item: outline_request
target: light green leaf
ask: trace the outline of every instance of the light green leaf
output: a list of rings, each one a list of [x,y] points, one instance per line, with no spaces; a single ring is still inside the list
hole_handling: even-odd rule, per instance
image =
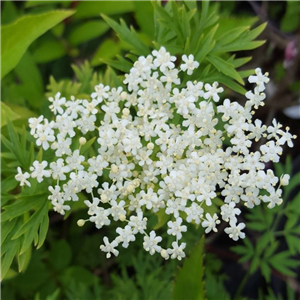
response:
[[[8,120],[13,121],[21,117],[11,109],[11,108],[1,101],[1,127],[7,124],[7,119],[10,119]]]
[[[108,39],[101,43],[99,47],[96,51],[92,59],[91,64],[93,66],[97,66],[103,64],[103,61],[101,60],[108,60],[114,58],[119,52],[120,54],[121,46],[119,42],[115,42],[113,39]]]
[[[29,8],[37,6],[43,6],[47,5],[60,4],[64,6],[68,6],[72,1],[68,1],[64,0],[63,1],[59,0],[43,1],[36,1],[32,0],[34,1],[26,1],[25,6],[27,8]]]
[[[156,214],[156,215],[158,219],[157,223],[154,227],[153,229],[155,230],[160,228],[161,227],[166,224],[166,223],[170,218],[170,216],[165,213],[165,209],[160,209]]]
[[[202,300],[206,299],[204,291],[204,285],[203,278],[204,270],[203,263],[204,241],[204,235],[198,244],[194,248],[189,258],[186,259],[183,266],[179,271],[176,278],[172,300],[182,300],[186,299],[193,300]]]
[[[10,246],[6,252],[5,253],[1,260],[1,281],[5,277],[9,269],[18,250],[19,242],[18,240],[14,240],[16,241],[11,241]]]
[[[228,76],[234,79],[243,85],[244,83],[242,78],[241,77],[231,64],[222,59],[217,56],[209,54],[206,58],[218,71],[223,73],[223,74]]]
[[[195,60],[199,61],[197,62],[202,62],[202,61],[206,56],[214,47],[215,46],[214,35],[219,25],[217,24],[208,32],[203,40],[200,37],[197,47],[198,51],[199,50],[195,55]]]
[[[109,28],[109,26],[104,22],[100,20],[93,20],[77,25],[71,32],[68,37],[68,39],[71,45],[76,46],[84,42],[88,41],[92,39],[100,36],[104,34]]]
[[[45,214],[42,219],[39,230],[39,238],[37,248],[38,249],[43,245],[44,241],[45,241],[49,226],[49,218],[48,214]]]
[[[16,218],[9,221],[7,221],[2,224],[1,225],[1,247],[5,240],[12,231],[17,223],[17,218]]]
[[[150,52],[149,51],[148,47],[141,41],[136,33],[133,28],[129,29],[124,21],[121,19],[119,24],[112,19],[108,17],[105,15],[101,14],[101,16],[107,23],[117,34],[120,39],[129,44],[133,47],[132,51],[131,52],[138,55],[146,55]]]
[[[22,196],[18,197],[16,201],[12,204],[3,208],[5,210],[4,211],[1,215],[1,222],[4,222],[10,220],[19,216],[35,208],[35,209],[41,207],[44,202],[43,200],[45,199],[47,194],[43,193],[44,194],[40,194],[28,196]]]
[[[18,264],[18,271],[20,272],[25,271],[29,263],[31,258],[32,248],[30,247],[22,254],[17,256]]]
[[[1,58],[1,78],[2,78],[17,65],[26,50],[33,41],[60,22],[74,13],[74,11],[70,10],[62,10],[60,11],[53,11],[37,15],[30,15],[24,16],[20,18],[12,24],[6,25],[1,27],[1,43],[2,41],[1,48],[2,53]]]
[[[82,154],[88,150],[92,145],[96,139],[98,137],[94,137],[92,138],[84,144],[81,148],[80,153]]]
[[[225,34],[220,37],[218,41],[220,44],[221,45],[226,45],[232,42],[238,38],[244,32],[250,29],[249,28],[248,26],[245,27],[241,27],[235,28],[226,32]]]

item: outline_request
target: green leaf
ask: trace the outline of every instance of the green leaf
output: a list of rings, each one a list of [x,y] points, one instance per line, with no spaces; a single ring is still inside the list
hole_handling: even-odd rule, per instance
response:
[[[267,283],[270,283],[271,275],[271,269],[269,265],[266,261],[262,260],[260,263],[261,272],[264,278],[266,279]]]
[[[244,83],[243,79],[241,77],[238,73],[234,68],[233,65],[225,61],[217,56],[210,54],[205,58],[218,70],[218,71],[223,73],[223,74],[232,78],[239,82],[239,83],[243,85]]]
[[[300,255],[300,247],[299,240],[299,236],[298,236],[291,234],[286,234],[285,237],[287,243],[290,251],[291,255],[296,255],[298,252]]]
[[[175,283],[172,300],[182,300],[186,299],[193,300],[201,300],[205,299],[203,276],[204,272],[203,262],[204,242],[204,235],[198,244],[194,248],[191,253],[190,257],[185,260],[183,267],[179,271],[176,278]]]
[[[1,247],[5,240],[12,231],[17,223],[18,218],[16,218],[9,221],[7,221],[1,224]]]
[[[125,13],[132,12],[134,9],[133,1],[117,1],[119,2],[111,1],[80,1],[76,7],[77,12],[74,16],[75,19],[81,19],[85,18],[96,17],[100,15],[102,13],[108,15],[122,14]]]
[[[12,24],[6,25],[1,27],[1,43],[2,41],[1,48],[2,53],[1,58],[1,79],[16,66],[31,43],[48,30],[50,29],[60,22],[74,13],[74,11],[70,10],[62,10],[60,11],[53,11],[37,15],[30,15],[24,16],[20,18]]]
[[[47,5],[60,4],[64,6],[68,6],[72,1],[68,1],[64,0],[65,1],[57,0],[47,1],[43,1],[35,0],[37,1],[32,0],[34,1],[28,1],[25,3],[25,7],[28,8],[34,7],[37,6],[43,6]]]
[[[109,26],[104,22],[100,20],[92,20],[76,26],[71,32],[68,37],[68,39],[71,45],[76,46],[82,43],[101,36],[102,35],[109,29]]]
[[[7,24],[14,21],[18,17],[18,13],[19,13],[16,7],[16,4],[12,1],[6,1],[2,3],[1,20],[1,24]]]
[[[90,85],[91,80],[93,75],[93,69],[88,61],[85,61],[84,63],[78,66],[74,64],[72,65],[71,66],[77,78],[81,85],[80,88],[80,92],[90,94],[92,91]]]
[[[108,39],[101,43],[99,47],[96,51],[92,59],[91,64],[93,66],[97,66],[103,64],[103,61],[100,60],[108,60],[114,58],[119,52],[120,54],[121,46],[119,42],[116,42],[112,39]]]
[[[283,251],[273,256],[269,259],[269,263],[271,264],[273,268],[277,270],[281,273],[285,275],[294,277],[296,275],[294,271],[291,270],[291,268],[297,268],[295,267],[299,266],[300,262],[296,260],[291,258],[291,253],[290,255],[289,251]]]
[[[96,139],[98,137],[94,137],[92,138],[84,144],[81,148],[80,153],[82,154],[88,150],[92,145]]]
[[[25,271],[29,263],[31,258],[32,248],[30,247],[22,254],[17,256],[18,262],[18,271],[20,272]]]
[[[197,49],[199,49],[200,50],[196,53],[195,54],[195,60],[199,62],[200,63],[214,47],[215,45],[214,37],[215,33],[218,28],[219,25],[217,24],[208,32],[203,40],[201,39],[203,38],[199,38]]]
[[[12,263],[14,258],[18,251],[18,249],[19,241],[15,240],[10,243],[10,247],[9,248],[4,255],[1,260],[1,281],[5,277]]]
[[[150,2],[151,1],[133,1],[133,2],[135,9],[135,18],[142,32],[146,33],[152,39],[154,39],[155,30],[154,23],[154,14],[153,7]]]
[[[10,119],[8,120],[13,121],[21,117],[20,116],[20,115],[11,110],[11,108],[1,101],[1,127],[5,125],[6,125],[7,121],[5,120]]]
[[[239,38],[242,33],[248,30],[249,30],[249,26],[245,26],[247,27],[241,27],[235,28],[233,29],[228,31],[218,39],[218,43],[221,45],[225,45],[229,44],[238,38]]]
[[[47,63],[60,58],[64,56],[67,52],[65,47],[62,42],[57,39],[55,39],[51,37],[47,37],[47,39],[40,43],[36,47],[33,52],[33,56],[36,62],[39,63]]]
[[[148,47],[140,40],[136,33],[133,29],[132,27],[130,31],[127,26],[123,20],[121,19],[119,24],[105,15],[101,14],[101,16],[114,31],[116,32],[120,39],[129,44],[130,44],[133,48],[131,52],[138,55],[146,55],[150,52],[149,51]]]
[[[15,71],[20,82],[16,87],[20,95],[21,95],[29,102],[32,107],[37,108],[41,108],[44,104],[46,100],[44,94],[44,86],[41,73],[35,62],[35,61],[31,54],[27,51],[23,56],[15,68]]]
[[[35,246],[38,242],[38,230],[41,225],[43,218],[47,213],[48,215],[48,203],[47,201],[44,205],[37,210],[35,212],[27,221],[27,222],[22,225],[12,238],[13,239],[17,239],[21,236],[24,235],[24,240],[23,240],[21,249],[19,254],[22,254],[29,248],[33,241],[34,241]]]
[[[18,197],[16,201],[12,204],[4,207],[4,211],[1,215],[1,222],[5,222],[12,219],[24,214],[24,213],[28,212],[33,209],[36,209],[42,206],[44,202],[44,200],[48,194],[44,193],[35,195],[27,196],[22,196]]]
[[[299,18],[300,10],[299,3],[296,2],[298,1],[286,1],[287,5],[287,8],[284,16],[281,20],[281,22],[280,26],[282,30],[282,31],[289,32],[296,30],[299,25],[300,20]]]
[[[170,218],[170,216],[165,213],[165,209],[160,209],[156,214],[156,215],[158,219],[157,223],[156,224],[153,229],[155,230],[160,228],[167,223],[167,222]]]

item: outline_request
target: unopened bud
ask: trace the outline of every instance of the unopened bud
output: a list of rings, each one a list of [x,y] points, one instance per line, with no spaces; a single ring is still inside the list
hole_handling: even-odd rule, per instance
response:
[[[128,108],[124,108],[122,111],[123,114],[126,118],[130,113],[130,112]]]
[[[82,219],[80,219],[77,221],[77,225],[80,227],[84,226],[84,225],[86,221]]]
[[[119,169],[117,165],[112,165],[111,170],[112,173],[117,173]]]
[[[122,100],[125,100],[127,98],[127,94],[124,90],[120,95]]]
[[[126,189],[128,193],[132,193],[134,191],[135,187],[133,184],[129,184]]]
[[[164,249],[162,249],[161,252],[161,256],[166,259],[168,259],[169,256],[166,250]]]
[[[125,221],[126,220],[126,216],[124,214],[120,214],[119,217],[120,222],[121,221]]]
[[[86,144],[86,139],[83,137],[82,136],[79,140],[80,145],[82,145]]]
[[[147,144],[147,149],[149,150],[153,150],[154,148],[154,144],[151,142]]]
[[[102,202],[107,202],[108,198],[106,194],[102,194],[100,197]]]

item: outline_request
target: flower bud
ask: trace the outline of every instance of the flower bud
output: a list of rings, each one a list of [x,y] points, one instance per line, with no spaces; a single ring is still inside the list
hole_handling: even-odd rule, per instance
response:
[[[86,144],[86,139],[84,137],[80,137],[79,141],[80,145],[82,145]]]
[[[82,219],[80,219],[77,221],[77,225],[80,227],[84,226],[84,225],[86,221]]]
[[[151,142],[147,144],[147,149],[149,150],[153,150],[154,148],[154,144]]]

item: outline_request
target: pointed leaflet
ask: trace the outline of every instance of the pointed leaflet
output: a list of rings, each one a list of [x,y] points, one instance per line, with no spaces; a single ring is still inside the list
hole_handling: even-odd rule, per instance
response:
[[[228,76],[234,79],[243,85],[244,83],[242,78],[241,77],[231,64],[222,59],[217,56],[209,54],[206,58],[218,71],[223,73],[223,74]]]
[[[204,240],[204,235],[198,244],[194,248],[189,258],[186,259],[182,268],[178,272],[173,292],[173,300],[201,300],[205,299],[204,290],[203,274],[204,274],[203,260]]]
[[[11,24],[1,27],[1,43],[2,41],[1,49],[2,53],[1,58],[1,79],[16,66],[27,49],[33,41],[50,29],[66,18],[73,14],[76,11],[68,10],[62,10],[60,11],[53,11],[41,14],[35,15],[27,15],[20,18],[15,22]]]
[[[149,51],[148,47],[140,40],[135,31],[131,28],[131,30],[127,27],[126,23],[121,19],[119,24],[110,18],[105,15],[101,14],[101,16],[110,27],[116,32],[120,39],[129,44],[133,47],[132,52],[138,55],[146,55],[150,52]]]

